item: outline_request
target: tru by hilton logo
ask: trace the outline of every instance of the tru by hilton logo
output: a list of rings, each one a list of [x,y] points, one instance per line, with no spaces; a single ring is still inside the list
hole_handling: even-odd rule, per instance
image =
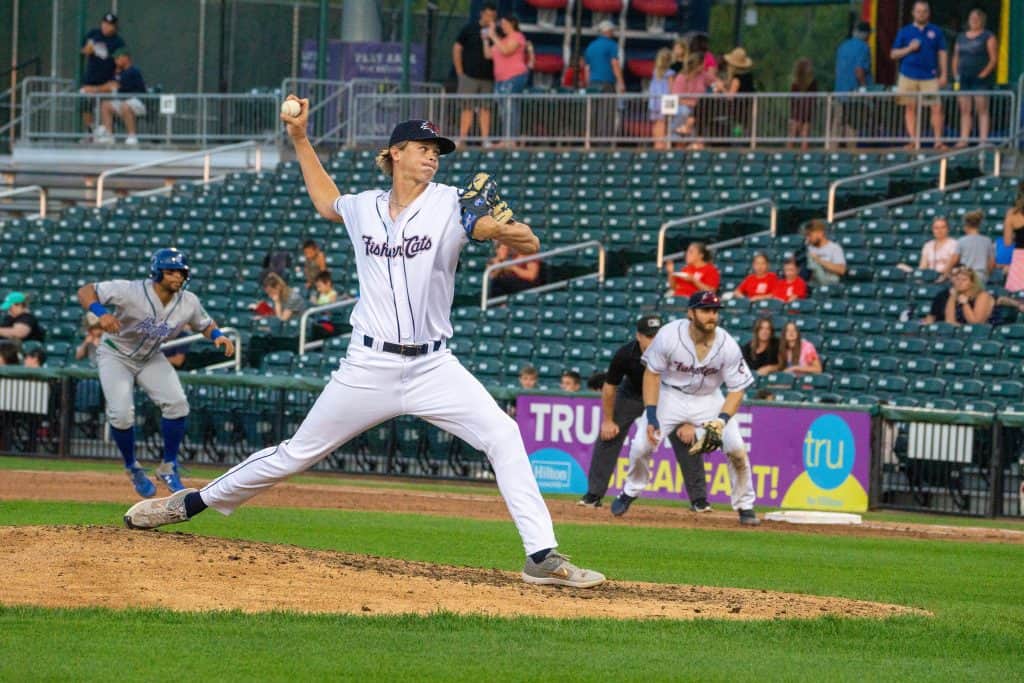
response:
[[[824,490],[834,489],[842,485],[852,471],[856,456],[855,444],[852,432],[844,420],[836,415],[824,415],[817,418],[807,430],[803,443],[803,464],[808,475],[815,485]]]

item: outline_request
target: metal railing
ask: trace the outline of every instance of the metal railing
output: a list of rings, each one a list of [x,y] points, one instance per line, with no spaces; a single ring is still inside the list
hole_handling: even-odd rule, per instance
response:
[[[91,112],[96,123],[102,122],[104,105],[110,103],[116,107],[131,106],[136,114],[136,136],[140,143],[204,145],[276,136],[280,130],[278,97],[269,93],[199,94],[195,93],[153,94],[148,93],[92,94],[57,92],[30,94],[24,101],[23,125],[20,140],[26,143],[44,143],[79,142],[90,137],[82,119],[83,112]],[[108,141],[93,139],[99,145]],[[114,115],[115,123],[121,117]]]
[[[51,93],[66,92],[72,89],[75,84],[69,79],[46,77],[28,77],[19,82],[20,98],[13,103],[8,121],[0,126],[0,137],[8,136],[13,140],[17,134],[17,127],[24,118],[23,113],[28,96],[32,94],[47,91]],[[15,90],[10,89],[0,96],[9,103]]]
[[[367,112],[356,109],[355,98],[360,95],[386,95],[398,93],[400,85],[398,81],[382,79],[355,79],[344,82],[317,79],[287,78],[282,82],[281,89],[282,97],[291,94],[310,99],[308,131],[313,145],[324,143],[338,145],[351,144],[354,133],[353,124],[359,117]],[[410,87],[413,94],[439,94],[444,90],[440,84],[425,82],[412,82]]]
[[[32,185],[0,191],[0,199],[26,194],[34,193],[38,193],[39,203],[39,210],[38,217],[42,218],[46,218],[47,208],[47,201],[48,195],[46,189],[38,185]]]
[[[1000,176],[1001,158],[1000,149],[989,143],[978,147],[949,151],[940,154],[839,179],[830,183],[828,192],[827,219],[830,223],[836,218],[855,214],[857,209],[852,208],[839,213],[835,212],[837,190],[840,186],[863,181],[870,178],[886,176],[895,173],[938,163],[939,169],[936,190],[945,191],[947,182],[948,160],[952,158],[976,154],[980,156],[980,167],[984,172],[985,162],[985,152],[992,152],[993,158],[993,165],[992,176]]]
[[[355,305],[359,300],[354,298],[313,307],[305,310],[300,317],[299,326],[299,331],[298,354],[303,354],[310,349],[323,347],[325,340],[321,339],[307,341],[307,324],[312,316],[329,311],[337,310]]]
[[[765,198],[692,216],[688,216],[663,223],[659,230],[656,263],[657,267],[661,268],[667,259],[678,257],[686,252],[677,252],[666,256],[665,251],[666,235],[669,229],[691,224],[717,217],[753,210],[765,206],[770,207],[769,216],[769,228],[768,233],[774,236],[777,230],[777,223],[778,207],[772,199]],[[718,242],[715,246],[725,246],[726,242]]]
[[[661,116],[662,99],[643,94],[605,94],[576,92],[466,95],[449,93],[429,94],[356,94],[350,144],[378,145],[385,141],[395,120],[401,117],[429,118],[450,135],[457,133],[463,110],[490,111],[491,129],[465,137],[467,142],[505,141],[519,143],[584,145],[622,143],[685,145],[782,146],[895,145],[919,146],[928,137],[907,132],[904,116],[905,102],[917,108],[919,127],[929,124],[929,103],[937,100],[943,112],[946,128],[960,129],[959,97],[976,96],[989,98],[990,128],[987,140],[981,139],[975,121],[968,142],[973,144],[1008,141],[1016,131],[1017,98],[1011,91],[950,91],[932,95],[904,95],[894,92],[832,93],[718,93],[666,96],[689,108],[691,120],[684,113]],[[654,138],[656,122],[664,121],[666,133],[659,141]]]
[[[597,276],[598,283],[604,283],[607,256],[605,246],[595,239],[583,242],[565,246],[538,253],[488,265],[483,272],[481,299],[481,309],[486,311],[490,304],[503,302],[508,297],[502,296],[489,298],[490,281],[492,272],[514,265],[541,260],[566,253],[570,253],[596,247],[598,255],[597,269],[592,273],[571,277],[565,280],[542,284],[522,291],[541,292],[559,288],[569,281]]]
[[[233,367],[236,373],[241,372],[243,353],[243,342],[241,334],[234,327],[223,327],[219,330],[234,343],[235,352],[231,360],[210,364],[200,369],[211,370],[227,367]],[[163,343],[160,348],[162,352],[182,346],[187,346],[194,342],[206,339],[205,335],[201,333],[197,333],[179,338]]]
[[[153,161],[103,171],[97,178],[96,189],[96,206],[101,208],[104,204],[105,181],[110,177],[132,173],[141,170],[154,168],[202,157],[203,161],[203,181],[207,183],[210,179],[211,158],[217,154],[245,149],[255,149],[254,170],[258,172],[262,169],[262,140],[251,140],[245,142],[226,145],[205,150],[176,155]],[[249,158],[247,153],[246,158],[246,168],[249,169]]]

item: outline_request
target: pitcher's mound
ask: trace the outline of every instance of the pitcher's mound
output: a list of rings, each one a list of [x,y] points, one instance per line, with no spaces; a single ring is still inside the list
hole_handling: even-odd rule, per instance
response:
[[[430,613],[440,611],[501,616],[530,615],[547,617],[787,619],[830,615],[870,618],[925,612],[895,605],[756,590],[612,581],[592,589],[536,587],[522,583],[517,573],[441,565],[177,533],[141,532],[109,527],[20,527],[0,527],[0,604],[54,607],[161,608],[183,611],[233,610],[371,614]]]

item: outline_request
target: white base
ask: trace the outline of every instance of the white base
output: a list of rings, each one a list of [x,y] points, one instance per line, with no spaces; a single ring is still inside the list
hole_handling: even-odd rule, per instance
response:
[[[788,510],[771,512],[764,515],[765,520],[798,524],[823,524],[846,525],[858,525],[862,523],[862,518],[859,514],[813,511]]]

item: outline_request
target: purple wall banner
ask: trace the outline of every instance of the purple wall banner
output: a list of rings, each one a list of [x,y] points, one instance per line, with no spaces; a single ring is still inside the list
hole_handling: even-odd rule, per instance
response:
[[[400,80],[402,75],[402,43],[359,42],[342,44],[342,78],[346,81],[357,78]],[[425,49],[423,43],[413,43],[410,47],[410,81],[424,81]]]
[[[870,415],[865,412],[747,405],[735,416],[750,457],[757,504],[770,507],[858,512],[867,510],[870,462]],[[600,429],[601,411],[599,399],[558,396],[520,395],[517,400],[516,416],[535,475],[543,493],[585,494],[592,451]],[[666,438],[655,451],[653,474],[644,497],[678,499],[686,496],[680,470]],[[719,451],[704,456],[709,502],[729,503],[730,487],[725,456]],[[636,436],[635,425],[630,431],[613,474],[608,494],[617,495],[625,481],[629,440]]]

